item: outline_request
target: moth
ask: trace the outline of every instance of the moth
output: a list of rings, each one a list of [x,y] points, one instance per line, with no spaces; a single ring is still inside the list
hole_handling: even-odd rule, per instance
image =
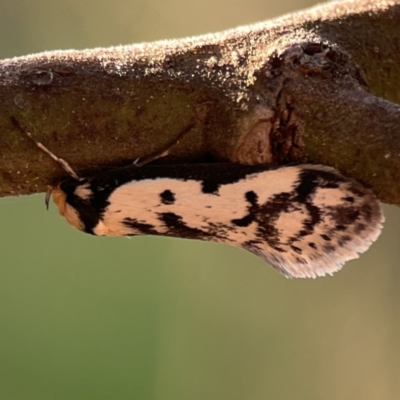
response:
[[[371,190],[344,176],[331,167],[319,165],[305,165],[287,166],[271,169],[264,166],[247,166],[234,164],[132,165],[110,169],[92,176],[79,177],[67,163],[53,154],[40,143],[34,140],[29,132],[24,132],[43,150],[59,163],[70,176],[51,190],[52,197],[60,212],[69,224],[82,231],[93,235],[106,236],[160,235],[219,242],[243,248],[260,257],[287,277],[318,277],[332,274],[340,269],[345,262],[356,258],[370,247],[380,234],[384,220],[379,201]]]

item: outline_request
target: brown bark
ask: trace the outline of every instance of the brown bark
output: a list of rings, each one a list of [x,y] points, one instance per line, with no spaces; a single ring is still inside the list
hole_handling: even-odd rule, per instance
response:
[[[62,176],[62,171],[36,148],[11,122],[12,117],[55,153],[68,161],[80,174],[107,166],[124,164],[162,149],[186,128],[192,127],[164,162],[195,162],[213,159],[252,164],[260,163],[275,165],[290,162],[306,162],[327,164],[373,188],[382,201],[400,205],[400,106],[400,33],[400,1],[359,0],[330,3],[282,18],[217,34],[182,40],[92,50],[50,52],[0,61],[0,196],[39,192]]]

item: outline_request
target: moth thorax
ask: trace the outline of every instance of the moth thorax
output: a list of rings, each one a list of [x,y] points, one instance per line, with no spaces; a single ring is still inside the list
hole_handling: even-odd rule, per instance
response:
[[[74,227],[82,231],[84,230],[84,225],[80,219],[76,209],[67,203],[67,194],[59,187],[55,187],[52,192],[53,200],[56,205],[59,209],[59,214],[66,218],[67,222]]]

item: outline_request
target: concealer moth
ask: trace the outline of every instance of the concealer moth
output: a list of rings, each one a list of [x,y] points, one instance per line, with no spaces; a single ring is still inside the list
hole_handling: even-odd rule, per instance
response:
[[[20,129],[44,151],[57,161],[70,176],[52,189],[53,200],[68,223],[81,231],[97,236],[117,236],[160,235],[219,242],[243,248],[260,257],[287,277],[318,277],[332,274],[340,269],[345,262],[356,258],[370,247],[380,234],[384,220],[378,200],[371,190],[344,176],[331,167],[316,165],[298,165],[268,169],[264,166],[247,166],[234,164],[132,165],[110,169],[93,176],[79,177],[67,163],[52,153],[18,125]]]

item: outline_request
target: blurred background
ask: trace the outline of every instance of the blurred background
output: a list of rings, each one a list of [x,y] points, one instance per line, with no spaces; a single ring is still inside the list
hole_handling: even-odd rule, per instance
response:
[[[333,277],[314,280],[287,280],[259,259],[243,250],[215,244],[149,237],[107,239],[91,237],[73,229],[59,216],[54,205],[47,213],[42,195],[0,199],[0,400],[128,399],[155,400],[288,400],[293,399],[322,400],[394,400],[400,398],[400,209],[384,205],[387,220],[384,232],[376,244],[358,260],[349,263]],[[196,35],[256,22],[311,5],[316,2],[301,0],[246,0],[161,1],[149,0],[74,0],[54,1],[2,0],[0,7],[0,57],[5,58],[47,50],[107,46]]]

